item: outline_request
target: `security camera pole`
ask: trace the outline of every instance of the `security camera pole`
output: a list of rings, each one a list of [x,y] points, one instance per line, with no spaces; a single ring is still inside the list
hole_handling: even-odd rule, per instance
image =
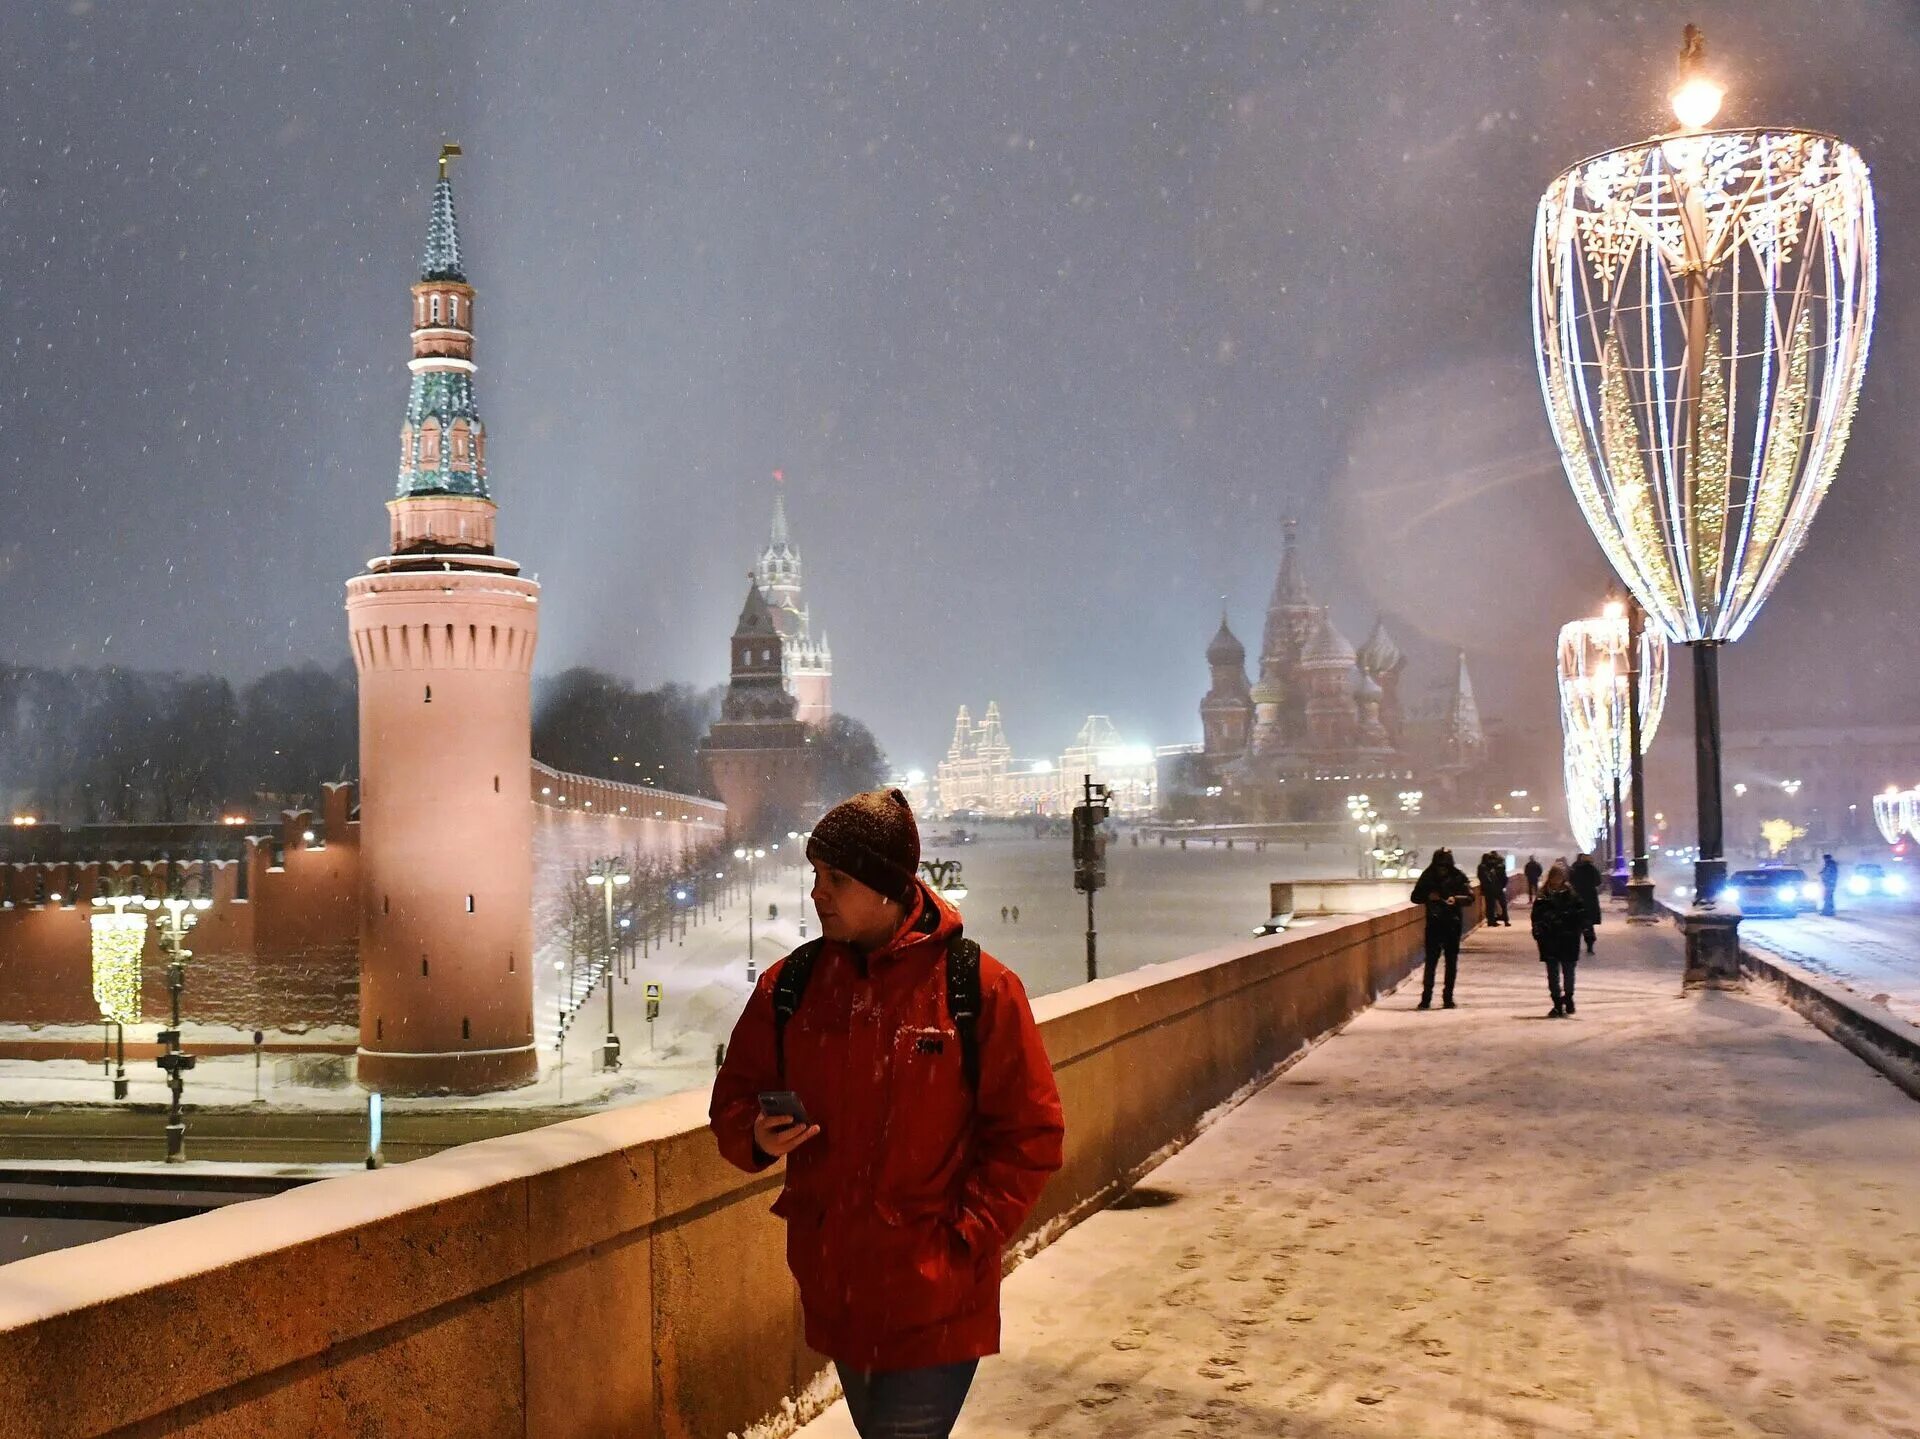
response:
[[[1109,788],[1105,785],[1095,784],[1089,775],[1083,775],[1083,802],[1074,809],[1072,818],[1074,886],[1087,896],[1087,927],[1086,934],[1087,978],[1090,983],[1097,977],[1095,911],[1094,892],[1105,885],[1105,836],[1099,828],[1108,816]]]

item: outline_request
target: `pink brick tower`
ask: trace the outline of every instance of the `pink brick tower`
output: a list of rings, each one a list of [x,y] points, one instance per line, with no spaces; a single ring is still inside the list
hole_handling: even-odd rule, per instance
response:
[[[447,163],[457,146],[442,150],[421,277],[412,288],[412,375],[396,497],[389,502],[391,549],[347,585],[347,614],[359,682],[362,886],[359,1079],[367,1087],[397,1094],[478,1092],[526,1083],[535,1077],[531,898],[533,809],[530,800],[530,673],[537,636],[539,587],[493,551],[496,506],[487,488],[485,432],[473,396],[473,289],[463,273]]]

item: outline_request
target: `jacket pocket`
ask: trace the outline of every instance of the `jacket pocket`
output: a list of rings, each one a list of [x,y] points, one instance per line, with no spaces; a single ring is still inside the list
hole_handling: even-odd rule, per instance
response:
[[[877,1317],[886,1328],[911,1329],[934,1324],[973,1308],[978,1283],[977,1266],[955,1229],[943,1214],[922,1213],[890,1219],[876,1214],[868,1255],[848,1257],[859,1266],[856,1292],[859,1310]]]

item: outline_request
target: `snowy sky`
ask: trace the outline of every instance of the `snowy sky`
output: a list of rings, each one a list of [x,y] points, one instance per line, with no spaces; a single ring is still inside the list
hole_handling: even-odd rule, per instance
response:
[[[291,661],[345,657],[342,582],[383,546],[406,385],[407,311],[440,139],[464,143],[455,178],[469,275],[479,287],[479,390],[503,549],[545,584],[540,669],[595,662],[643,683],[719,680],[747,566],[766,531],[769,471],[784,469],[815,612],[835,644],[838,705],[870,721],[898,762],[932,764],[959,704],[999,699],[1017,752],[1056,751],[1091,710],[1143,741],[1197,739],[1204,648],[1225,592],[1239,634],[1254,648],[1285,514],[1302,517],[1317,590],[1356,643],[1382,606],[1428,682],[1464,644],[1488,715],[1551,728],[1553,631],[1596,603],[1607,573],[1557,471],[1532,369],[1526,277],[1536,196],[1572,160],[1660,128],[1681,21],[1698,21],[1731,88],[1725,119],[1829,128],[1864,150],[1879,189],[1884,273],[1876,351],[1848,462],[1810,542],[1752,634],[1724,663],[1727,721],[1896,717],[1916,696],[1910,439],[1916,336],[1905,239],[1912,218],[1920,25],[1908,6],[1862,1],[1548,5],[1539,0],[1019,3],[385,4],[75,3],[0,9],[0,465],[1,659],[219,670],[239,679]]]

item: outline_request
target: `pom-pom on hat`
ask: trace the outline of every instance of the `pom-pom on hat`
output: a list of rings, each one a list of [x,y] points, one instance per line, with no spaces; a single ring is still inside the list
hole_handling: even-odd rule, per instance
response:
[[[833,808],[815,824],[805,850],[808,859],[843,872],[887,898],[904,902],[916,886],[920,849],[918,826],[905,796],[898,788],[859,793]]]

